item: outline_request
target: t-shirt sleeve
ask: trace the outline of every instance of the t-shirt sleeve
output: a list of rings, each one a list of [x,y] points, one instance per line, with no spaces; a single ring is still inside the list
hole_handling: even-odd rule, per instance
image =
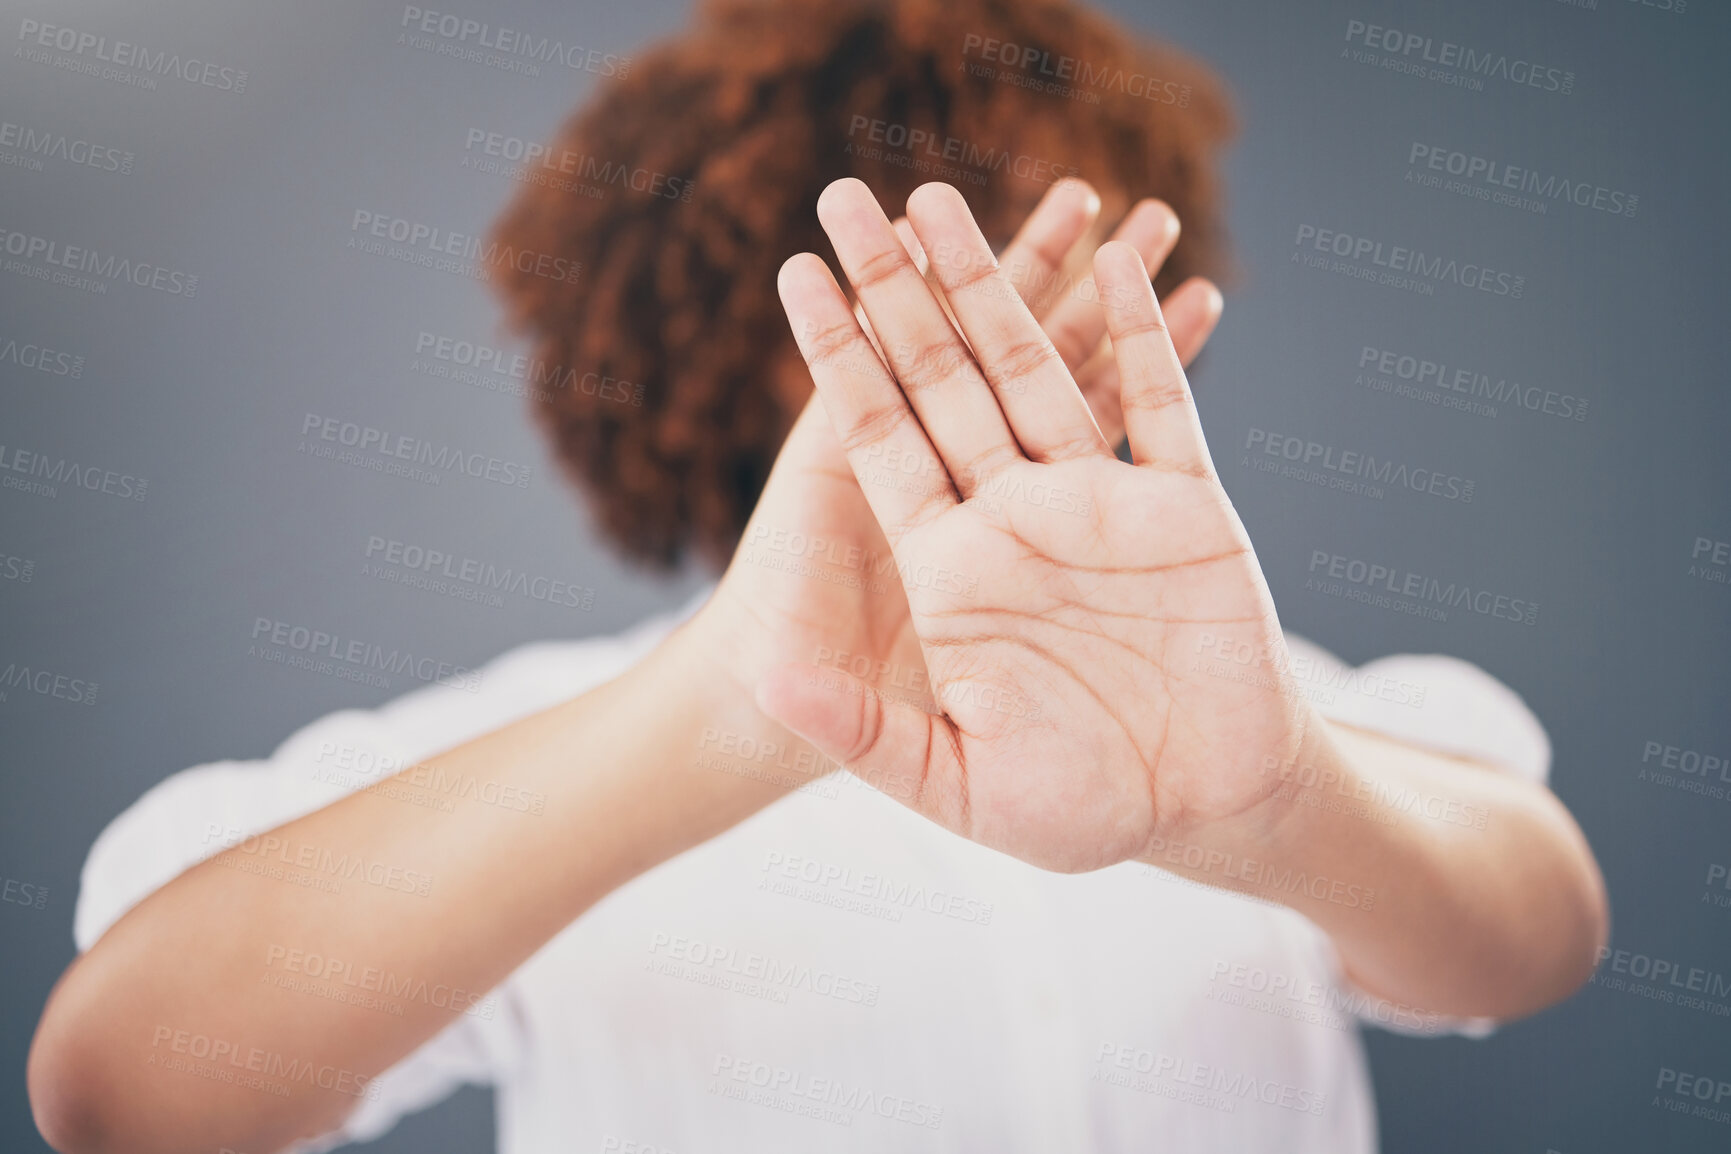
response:
[[[147,896],[205,858],[326,805],[381,776],[332,770],[338,764],[406,768],[408,751],[374,712],[348,711],[332,714],[296,733],[266,760],[217,762],[182,771],[161,782],[110,823],[95,842],[84,866],[73,931],[79,952],[87,951],[114,922]],[[322,1151],[345,1142],[369,1140],[385,1132],[402,1116],[435,1103],[465,1083],[489,1084],[500,1080],[520,1051],[520,1012],[512,981],[508,980],[481,1002],[491,1013],[464,1015],[374,1081],[340,1129],[296,1146],[296,1151]]]
[[[266,759],[209,763],[178,772],[152,788],[102,830],[86,859],[74,916],[74,942],[83,953],[130,909],[196,863],[408,768],[426,757],[583,692],[623,672],[649,651],[676,622],[696,609],[700,596],[675,613],[654,617],[617,636],[522,646],[487,664],[469,686],[429,685],[373,709],[335,712],[294,733]],[[482,1000],[492,1014],[465,1014],[374,1081],[340,1129],[295,1147],[308,1152],[380,1136],[400,1118],[449,1096],[462,1083],[495,1084],[508,1080],[526,1052],[528,1027],[517,975]]]
[[[1548,783],[1552,749],[1544,727],[1519,695],[1509,686],[1470,662],[1439,654],[1398,654],[1353,667],[1306,639],[1288,633],[1286,639],[1293,675],[1307,699],[1327,718],[1442,754],[1467,758],[1538,785]],[[1393,1032],[1417,1036],[1460,1035],[1482,1039],[1495,1031],[1497,1020],[1486,1018],[1452,1018],[1389,1003],[1352,987],[1330,945],[1328,949],[1338,985],[1348,994],[1344,1001],[1361,1021]]]
[[[1306,697],[1327,718],[1444,754],[1469,758],[1537,784],[1547,783],[1552,752],[1546,731],[1522,698],[1512,688],[1470,662],[1439,654],[1403,654],[1387,656],[1353,668],[1323,648],[1289,633],[1286,638],[1294,675]]]

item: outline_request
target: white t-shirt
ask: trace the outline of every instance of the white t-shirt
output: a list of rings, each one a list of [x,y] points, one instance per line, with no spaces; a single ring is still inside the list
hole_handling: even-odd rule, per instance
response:
[[[1365,1154],[1376,1149],[1374,1106],[1356,1024],[1361,1020],[1414,1033],[1486,1033],[1490,1022],[1454,1022],[1368,997],[1344,985],[1330,940],[1301,915],[1132,862],[1085,875],[1053,875],[949,833],[843,773],[816,782],[616,891],[557,935],[485,1000],[376,1081],[341,1130],[308,1149],[372,1138],[466,1082],[496,1085],[499,1154],[910,1151],[1022,1152],[1167,1150],[1227,1154]],[[478,693],[430,685],[372,711],[340,710],[294,733],[268,760],[200,765],[162,781],[104,829],[84,866],[74,932],[81,951],[147,894],[226,845],[317,809],[379,777],[333,770],[332,751],[358,749],[400,768],[602,683],[643,657],[701,599],[616,637],[523,646],[485,666]],[[1551,752],[1543,730],[1515,693],[1473,665],[1444,656],[1391,656],[1355,669],[1289,635],[1296,676],[1324,715],[1545,781]],[[1435,796],[1339,800],[1339,804],[1405,808],[1464,825],[1482,817]]]

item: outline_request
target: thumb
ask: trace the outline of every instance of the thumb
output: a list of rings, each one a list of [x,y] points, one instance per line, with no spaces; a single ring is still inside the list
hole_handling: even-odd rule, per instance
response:
[[[934,760],[953,757],[953,744],[938,730],[943,716],[928,714],[908,704],[886,700],[873,687],[847,673],[814,664],[798,663],[776,667],[759,683],[755,694],[758,707],[769,717],[801,737],[866,783],[913,808],[920,809],[927,781],[933,779]]]

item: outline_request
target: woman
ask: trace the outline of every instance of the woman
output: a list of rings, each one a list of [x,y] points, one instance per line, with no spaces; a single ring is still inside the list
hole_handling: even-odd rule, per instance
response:
[[[488,665],[475,687],[438,686],[308,725],[264,762],[205,765],[169,778],[114,822],[91,850],[75,926],[82,953],[49,999],[30,1059],[38,1125],[59,1150],[266,1150],[367,1138],[468,1080],[499,1085],[500,1150],[1190,1150],[1371,1151],[1376,1126],[1354,1018],[1421,1033],[1477,1032],[1563,998],[1583,981],[1606,927],[1602,882],[1578,828],[1544,787],[1550,747],[1518,696],[1472,666],[1443,657],[1389,657],[1355,672],[1280,629],[1252,550],[1213,472],[1181,368],[1215,324],[1218,227],[1210,163],[1227,121],[1215,86],[1198,68],[1066,3],[727,1],[615,83],[567,127],[556,151],[679,179],[692,195],[580,197],[531,181],[499,228],[505,249],[562,253],[586,270],[578,285],[500,270],[508,306],[544,360],[643,384],[642,410],[581,390],[554,391],[538,409],[615,543],[645,562],[732,557],[713,594],[617,638],[526,646]],[[927,183],[897,140],[931,146],[959,188]]]

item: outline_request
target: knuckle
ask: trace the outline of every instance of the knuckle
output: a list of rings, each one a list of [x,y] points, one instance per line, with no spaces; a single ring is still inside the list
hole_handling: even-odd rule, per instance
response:
[[[911,260],[898,243],[894,248],[887,248],[866,258],[850,276],[856,289],[862,293],[906,271],[912,270],[918,275]]]
[[[807,342],[807,357],[812,365],[836,365],[848,360],[844,355],[864,340],[856,324],[838,322],[827,326],[811,335]]]
[[[894,367],[897,378],[909,392],[938,387],[954,379],[971,375],[971,359],[960,346],[938,340],[915,348],[911,356],[898,360]]]
[[[851,423],[845,434],[841,439],[844,450],[850,454],[857,450],[885,440],[904,422],[912,416],[905,404],[896,403],[862,410]]]
[[[1009,381],[1032,375],[1050,367],[1061,359],[1049,339],[1043,338],[1036,340],[1022,340],[1012,345],[993,361],[999,379]]]

